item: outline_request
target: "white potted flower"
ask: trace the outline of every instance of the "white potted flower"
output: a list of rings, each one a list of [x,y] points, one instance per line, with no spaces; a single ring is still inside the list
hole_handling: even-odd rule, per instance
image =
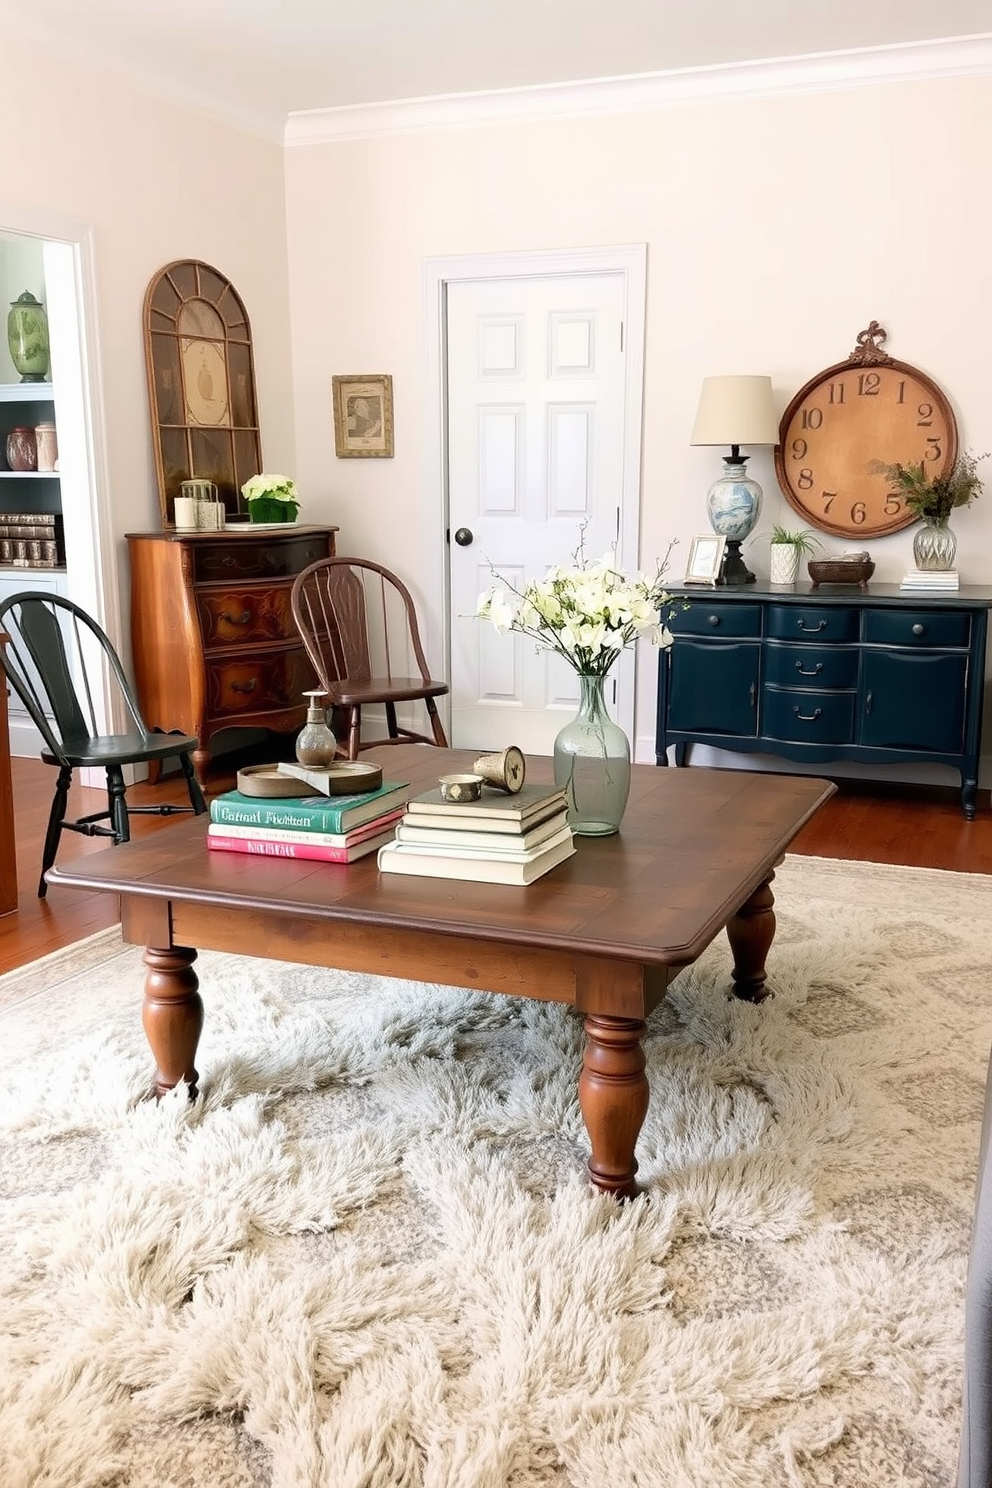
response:
[[[249,520],[254,523],[295,522],[300,506],[300,501],[295,481],[280,474],[261,473],[252,477],[242,485],[241,491],[247,503]]]
[[[811,528],[789,531],[777,523],[773,528],[770,540],[770,584],[774,586],[793,586],[797,580],[801,558],[810,556],[821,545]]]

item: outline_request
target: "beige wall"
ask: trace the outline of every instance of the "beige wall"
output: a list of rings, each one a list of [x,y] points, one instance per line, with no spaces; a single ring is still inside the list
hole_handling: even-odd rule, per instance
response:
[[[147,283],[161,266],[174,258],[199,258],[211,263],[231,279],[244,300],[252,322],[264,458],[270,469],[293,468],[294,455],[282,149],[126,88],[119,79],[67,67],[46,55],[40,68],[10,69],[0,93],[0,135],[6,142],[0,192],[0,229],[37,211],[71,217],[92,227],[97,285],[97,328],[104,400],[110,498],[119,573],[126,588],[127,566],[122,533],[160,527],[152,453],[142,331],[142,302]]]
[[[364,551],[400,568],[437,615],[438,493],[425,487],[425,458],[437,431],[425,426],[421,262],[428,256],[647,242],[649,255],[641,551],[646,563],[678,538],[672,570],[679,577],[692,534],[706,531],[705,491],[722,467],[718,451],[688,446],[702,376],[733,371],[770,373],[782,408],[810,375],[849,355],[858,332],[874,318],[889,330],[888,352],[927,371],[949,393],[965,448],[992,450],[992,393],[987,348],[992,312],[992,193],[987,192],[987,144],[992,135],[992,77],[678,106],[627,115],[289,147],[286,164],[297,432],[297,474],[308,497],[307,514],[341,524],[340,548]],[[389,461],[335,460],[330,403],[332,372],[391,371],[396,401],[396,459]],[[955,520],[963,582],[992,582],[992,463],[986,463],[987,495]],[[880,581],[898,581],[911,563],[912,530],[870,543]],[[655,689],[653,657],[640,665],[636,728],[638,757],[651,757]],[[770,450],[749,462],[767,497],[760,527],[798,520],[778,491]],[[766,577],[767,549],[751,545],[745,556]],[[828,552],[846,544],[827,537]]]

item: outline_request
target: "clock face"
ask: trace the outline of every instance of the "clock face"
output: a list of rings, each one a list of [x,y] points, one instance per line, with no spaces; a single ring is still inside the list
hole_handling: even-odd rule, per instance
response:
[[[923,372],[879,352],[876,342],[886,334],[874,323],[858,337],[868,339],[850,358],[819,373],[796,394],[783,415],[775,461],[779,483],[790,505],[819,530],[857,539],[894,533],[917,520],[886,475],[874,469],[874,462],[906,465],[923,463],[929,475],[947,474],[957,455],[957,426],[946,396]]]

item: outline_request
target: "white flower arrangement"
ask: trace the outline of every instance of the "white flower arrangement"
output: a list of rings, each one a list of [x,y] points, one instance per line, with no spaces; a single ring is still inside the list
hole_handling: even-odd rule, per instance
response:
[[[598,562],[586,563],[581,541],[573,567],[552,566],[543,579],[529,582],[522,593],[493,570],[499,582],[480,595],[476,615],[490,620],[499,633],[515,631],[533,638],[539,648],[558,653],[580,674],[606,676],[624,649],[643,637],[666,649],[673,639],[667,623],[680,607],[674,605],[662,581],[668,561],[660,562],[653,577],[639,572],[630,578],[617,568],[615,551],[609,551]]]
[[[250,507],[252,502],[271,501],[282,503],[291,508],[290,516],[295,516],[300,506],[300,500],[297,487],[293,480],[280,474],[260,473],[252,477],[242,485],[241,492]]]

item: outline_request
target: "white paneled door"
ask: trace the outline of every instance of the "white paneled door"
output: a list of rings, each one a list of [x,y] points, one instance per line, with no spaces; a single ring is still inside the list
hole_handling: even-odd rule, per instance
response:
[[[571,667],[518,634],[498,635],[490,623],[473,618],[479,594],[494,582],[493,569],[519,589],[553,564],[571,562],[585,527],[585,554],[596,559],[618,542],[636,554],[636,535],[622,531],[625,443],[626,367],[624,336],[625,279],[622,272],[451,282],[447,288],[447,423],[449,543],[448,550],[451,629],[451,744],[458,747],[496,750],[514,742],[526,752],[550,754],[556,733],[577,710],[578,686]],[[625,657],[610,705],[630,734],[632,726],[632,657]]]

